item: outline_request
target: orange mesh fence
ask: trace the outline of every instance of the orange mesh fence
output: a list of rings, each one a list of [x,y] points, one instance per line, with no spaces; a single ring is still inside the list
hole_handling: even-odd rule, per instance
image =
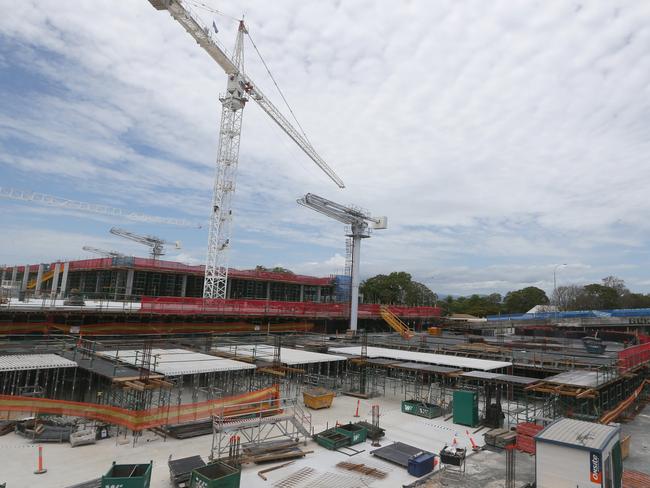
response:
[[[90,403],[6,395],[0,395],[0,412],[9,412],[16,411],[71,416],[103,421],[112,424],[123,426],[135,431],[166,425],[172,423],[181,423],[209,418],[215,414],[226,416],[241,415],[273,412],[274,407],[280,414],[279,386],[274,386],[252,392],[224,398],[189,404],[173,405],[140,411],[131,410],[110,406]]]
[[[266,326],[260,326],[251,323],[243,322],[202,323],[180,322],[159,322],[137,323],[109,322],[76,326],[51,322],[30,323],[24,322],[11,322],[0,325],[0,335],[9,334],[43,333],[43,334],[61,332],[69,334],[79,334],[85,336],[94,336],[124,334],[154,334],[158,335],[171,334],[204,333],[233,332],[256,332],[261,330],[270,332],[309,331],[314,328],[313,322],[291,322],[273,323]]]

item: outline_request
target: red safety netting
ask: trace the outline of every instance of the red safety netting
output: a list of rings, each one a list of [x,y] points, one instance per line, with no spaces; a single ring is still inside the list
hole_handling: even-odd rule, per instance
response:
[[[349,316],[349,304],[343,303],[288,302],[284,301],[248,300],[214,299],[165,297],[143,297],[141,303],[141,312],[188,315],[193,314],[204,314],[228,316],[241,316],[258,317],[273,316],[319,318],[345,318]],[[436,317],[441,315],[441,310],[436,307],[417,307],[391,306],[390,311],[402,318],[421,318]],[[380,304],[360,304],[358,318],[380,318]]]
[[[618,360],[619,372],[623,372],[642,364],[650,361],[650,343],[644,343],[621,350],[618,354]]]

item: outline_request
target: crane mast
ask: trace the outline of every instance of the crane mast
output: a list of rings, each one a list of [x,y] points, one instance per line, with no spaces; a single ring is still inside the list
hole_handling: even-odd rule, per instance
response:
[[[292,125],[270,101],[244,72],[244,36],[247,32],[244,22],[240,20],[232,58],[219,46],[208,28],[202,26],[180,0],[147,0],[158,10],[167,10],[224,71],[227,76],[226,93],[219,98],[222,104],[222,109],[213,198],[210,216],[203,296],[205,298],[225,298],[227,289],[228,263],[228,253],[231,242],[233,213],[232,212],[232,199],[236,186],[236,176],[239,154],[243,108],[249,99],[254,100],[271,118],[314,162],[339,188],[344,188],[344,183],[319,155],[308,140],[299,132]]]
[[[352,256],[350,310],[350,330],[357,331],[360,274],[360,245],[362,239],[370,237],[370,229],[387,229],[387,217],[376,218],[357,208],[342,205],[314,194],[309,193],[297,200],[297,203],[309,208],[338,221],[350,226],[350,233],[348,237],[352,237]]]

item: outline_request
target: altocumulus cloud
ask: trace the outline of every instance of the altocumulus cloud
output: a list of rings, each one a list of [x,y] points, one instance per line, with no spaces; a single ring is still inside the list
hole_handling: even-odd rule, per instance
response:
[[[570,263],[561,273],[563,281],[591,281],[613,272],[626,279],[631,287],[648,291],[649,182],[650,56],[650,3],[643,1],[575,2],[498,1],[320,2],[242,0],[212,5],[236,15],[245,12],[251,33],[316,147],[347,183],[346,191],[337,191],[252,102],[245,112],[236,205],[234,266],[281,265],[300,271],[329,274],[341,266],[343,228],[296,205],[294,199],[309,190],[389,216],[390,227],[363,244],[363,274],[405,269],[441,293],[502,292],[528,283],[550,289],[554,264]],[[218,96],[226,81],[219,69],[166,13],[156,12],[146,0],[124,2],[96,1],[5,1],[0,27],[0,179],[3,185],[23,187],[165,215],[205,218],[210,199],[220,108]],[[38,249],[42,260],[79,255],[79,244],[105,241],[106,224],[75,218],[45,219],[23,207],[14,205],[2,216],[20,241],[0,248],[0,262],[30,260]],[[153,229],[187,242],[182,259],[202,260],[205,234],[185,230]],[[250,48],[247,57],[248,71],[277,104],[280,100]],[[236,24],[216,15],[223,44],[232,45]],[[55,241],[46,246],[25,245],[44,235]],[[197,10],[209,26],[213,14]]]

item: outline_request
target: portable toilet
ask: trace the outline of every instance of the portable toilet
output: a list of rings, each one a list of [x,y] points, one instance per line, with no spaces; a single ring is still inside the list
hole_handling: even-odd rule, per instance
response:
[[[536,454],[536,488],[620,488],[622,481],[622,460],[620,442],[620,427],[600,424],[572,419],[562,418],[550,424],[535,436]]]

